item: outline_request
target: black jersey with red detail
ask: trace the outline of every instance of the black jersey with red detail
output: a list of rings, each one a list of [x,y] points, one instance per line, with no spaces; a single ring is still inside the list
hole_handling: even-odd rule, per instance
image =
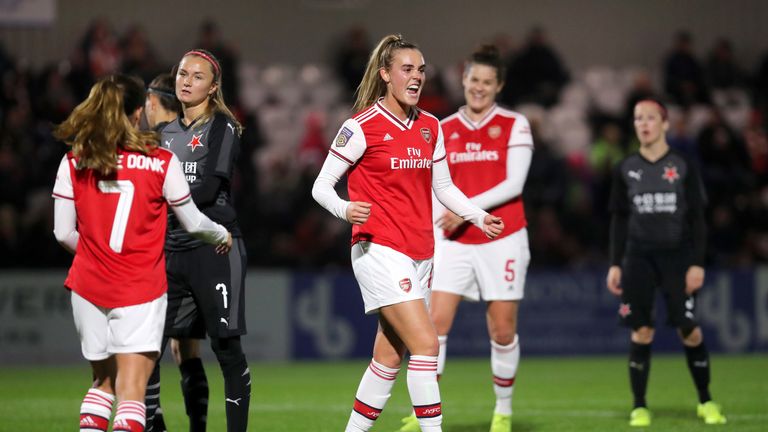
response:
[[[639,153],[633,153],[620,162],[615,169],[610,200],[610,211],[621,218],[627,218],[626,239],[627,250],[640,249],[693,247],[696,262],[703,261],[704,245],[703,214],[706,198],[704,188],[696,167],[683,154],[671,149],[655,163],[647,160]],[[620,257],[612,256],[612,261]],[[612,242],[620,240],[612,238]]]
[[[236,237],[241,235],[230,191],[233,172],[240,149],[240,139],[236,126],[225,115],[218,113],[204,123],[196,122],[189,126],[184,125],[180,118],[167,124],[161,131],[161,147],[171,150],[178,157],[183,172],[191,190],[193,199],[200,210],[212,220],[223,225]],[[193,237],[182,228],[175,215],[170,214],[166,239],[166,250],[184,250],[204,245],[205,243]],[[215,188],[207,193],[212,184]]]

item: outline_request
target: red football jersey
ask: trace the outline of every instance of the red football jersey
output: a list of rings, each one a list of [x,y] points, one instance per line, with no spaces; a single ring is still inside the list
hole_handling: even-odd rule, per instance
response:
[[[432,163],[441,161],[445,156],[443,137],[438,119],[422,110],[414,109],[406,121],[401,121],[378,102],[357,114],[343,124],[330,150],[331,154],[350,165],[348,176],[348,191],[350,201],[364,201],[372,204],[371,215],[365,224],[352,226],[352,244],[365,240],[392,248],[416,260],[431,258],[434,253],[434,239],[432,227]]]
[[[128,306],[152,301],[166,292],[167,284],[163,247],[167,222],[167,203],[179,203],[189,198],[188,188],[184,196],[172,197],[174,192],[164,189],[166,174],[174,163],[178,169],[178,161],[169,150],[158,149],[147,155],[118,149],[118,170],[106,177],[90,169],[76,169],[76,159],[70,151],[66,157],[68,168],[60,168],[53,194],[56,199],[74,199],[77,218],[77,229],[80,235],[74,259],[64,285],[96,305],[109,308]]]
[[[494,106],[485,117],[476,123],[469,119],[461,108],[457,113],[444,119],[441,123],[445,137],[445,147],[452,180],[459,189],[471,198],[492,188],[507,178],[507,153],[509,148],[516,146],[534,146],[528,121],[522,114]],[[527,225],[521,195],[493,209],[484,209],[502,218],[505,224],[505,229],[497,238],[502,238],[518,231]],[[490,242],[483,232],[474,228],[469,224],[464,224],[449,236],[445,233],[448,239],[467,244],[478,244]]]

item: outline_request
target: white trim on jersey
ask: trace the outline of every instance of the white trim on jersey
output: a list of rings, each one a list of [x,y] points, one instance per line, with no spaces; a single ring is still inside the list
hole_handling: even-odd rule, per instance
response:
[[[344,161],[335,156],[333,153],[329,153],[318,176],[315,181],[312,190],[312,196],[318,203],[336,217],[343,220],[348,221],[346,211],[351,202],[341,199],[335,189],[335,186],[348,169],[349,165]]]
[[[74,255],[79,239],[79,235],[76,224],[77,215],[74,201],[71,199],[54,199],[54,235],[56,239],[63,248]]]
[[[190,188],[183,174],[180,161],[176,155],[172,154],[163,184],[163,195],[164,197],[170,205],[174,206],[183,204],[185,199],[188,199],[191,195]]]
[[[56,180],[54,186],[52,196],[57,199],[65,199],[72,200],[74,199],[74,195],[69,165],[69,161],[67,155],[65,154],[62,159],[58,168],[56,176]]]
[[[472,202],[479,207],[486,210],[493,208],[505,203],[522,194],[524,186],[530,166],[532,158],[533,148],[527,145],[510,147],[507,152],[507,174],[505,179],[493,187],[471,198]]]
[[[384,106],[381,102],[384,98],[380,98],[375,104],[375,105],[382,115],[401,130],[410,130],[414,122],[416,114],[418,112],[416,108],[412,108],[408,114],[408,118],[404,121],[400,119],[396,116]]]
[[[472,130],[476,130],[480,129],[486,125],[493,117],[493,116],[499,112],[498,105],[494,104],[491,108],[486,114],[483,118],[476,122],[471,119],[466,113],[467,106],[460,107],[457,113],[459,120],[468,128]]]
[[[330,148],[329,153],[313,185],[312,196],[317,202],[337,218],[347,221],[346,211],[351,202],[341,199],[335,189],[336,185],[351,166],[354,166],[363,155],[367,147],[364,133],[360,125],[380,114],[375,106],[372,107],[353,118],[345,121],[340,128]]]

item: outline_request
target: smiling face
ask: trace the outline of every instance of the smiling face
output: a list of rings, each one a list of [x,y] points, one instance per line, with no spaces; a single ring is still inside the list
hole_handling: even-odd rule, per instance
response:
[[[391,65],[388,69],[380,69],[380,76],[387,84],[387,93],[384,99],[393,99],[403,108],[416,106],[418,102],[425,80],[425,73],[426,65],[422,54],[419,50],[409,48],[407,49],[399,49],[394,52]]]
[[[493,106],[496,96],[502,89],[503,85],[498,78],[498,72],[496,68],[490,65],[475,63],[470,63],[463,79],[464,94],[467,106],[472,112],[479,113],[483,113]]]
[[[176,76],[175,87],[176,95],[180,102],[186,107],[192,107],[200,105],[207,101],[210,95],[214,94],[217,88],[214,78],[214,73],[212,65],[206,60],[198,56],[192,55],[188,55],[183,58],[179,64]]]
[[[665,140],[665,134],[669,127],[669,122],[664,117],[662,113],[662,107],[652,101],[641,101],[635,105],[634,116],[634,125],[637,136],[641,146],[649,146],[655,143]]]

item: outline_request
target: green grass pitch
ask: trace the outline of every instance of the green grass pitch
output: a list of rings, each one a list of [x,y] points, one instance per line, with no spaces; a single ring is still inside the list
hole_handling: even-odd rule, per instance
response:
[[[550,431],[624,431],[637,430],[626,425],[631,402],[625,361],[623,357],[523,358],[517,378],[514,400],[513,432]],[[695,416],[695,392],[682,354],[653,356],[648,399],[654,418],[651,431],[768,431],[768,359],[767,355],[713,356],[713,377],[711,389],[716,400],[722,404],[729,421],[726,426],[705,426]],[[253,382],[249,431],[342,431],[347,420],[358,381],[366,366],[364,361],[332,363],[251,363]],[[65,367],[0,367],[0,431],[74,431],[76,427],[79,404],[89,382],[89,369],[85,365]],[[487,359],[449,359],[445,375],[441,381],[444,415],[444,432],[486,432],[494,405]],[[174,365],[164,362],[162,400],[170,432],[182,432],[188,430],[179,388],[179,375]],[[400,418],[410,413],[404,370],[400,375],[391,399],[373,430],[390,432],[398,429]],[[206,367],[211,389],[208,431],[225,431],[222,381],[216,363],[207,363]]]

